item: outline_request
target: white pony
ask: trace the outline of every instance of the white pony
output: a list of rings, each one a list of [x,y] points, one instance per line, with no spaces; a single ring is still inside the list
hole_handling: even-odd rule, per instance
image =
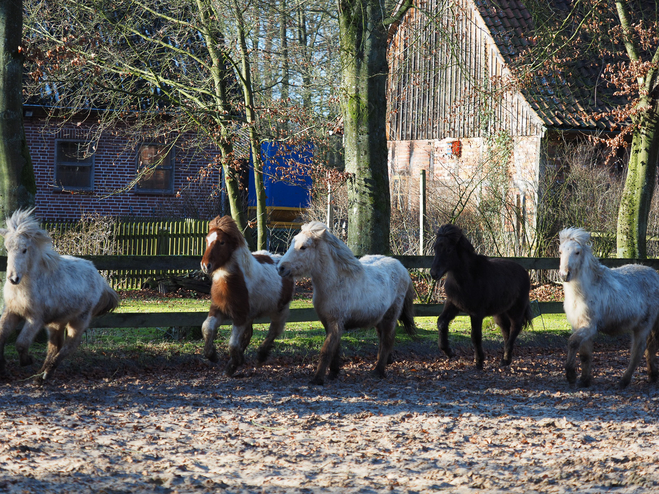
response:
[[[564,308],[567,318],[574,332],[569,339],[566,367],[567,380],[572,384],[576,381],[576,353],[579,352],[582,368],[580,386],[589,386],[591,382],[591,368],[593,339],[598,331],[610,335],[631,333],[632,338],[630,363],[620,382],[620,389],[628,385],[645,349],[649,380],[655,383],[659,375],[654,360],[659,342],[659,274],[650,267],[632,264],[613,269],[602,266],[592,253],[590,234],[581,228],[568,228],[560,232],[560,276],[564,284]]]
[[[52,247],[52,242],[48,233],[39,227],[37,220],[31,215],[34,210],[17,210],[6,220],[7,228],[0,229],[0,233],[5,239],[5,246],[8,252],[6,273],[7,277],[3,290],[5,307],[0,322],[0,375],[5,373],[4,347],[7,339],[24,319],[25,323],[16,343],[21,365],[30,365],[34,359],[28,354],[29,347],[39,330],[47,326],[49,340],[47,355],[37,380],[42,382],[47,379],[62,360],[76,349],[92,318],[116,308],[119,302],[119,297],[98,272],[92,262],[71,256],[60,256]]]
[[[337,378],[340,368],[340,338],[345,329],[376,327],[380,341],[377,364],[373,371],[380,377],[385,377],[385,368],[391,355],[395,336],[396,320],[401,319],[408,334],[415,334],[413,307],[414,289],[408,272],[398,260],[380,255],[371,255],[358,259],[342,241],[329,232],[324,224],[315,221],[302,225],[301,231],[293,240],[288,250],[279,263],[279,275],[284,276],[310,276],[313,284],[313,305],[326,331],[326,338],[321,351],[319,363],[312,384],[323,384],[326,371],[329,365],[329,378]]]

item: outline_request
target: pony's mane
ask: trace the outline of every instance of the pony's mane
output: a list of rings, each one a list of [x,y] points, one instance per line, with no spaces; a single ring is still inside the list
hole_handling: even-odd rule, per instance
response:
[[[218,229],[234,239],[238,247],[246,246],[246,241],[242,233],[239,229],[236,223],[231,216],[226,215],[222,217],[219,216],[213,219],[209,224],[209,231],[212,229]]]
[[[24,237],[32,240],[41,251],[41,260],[46,270],[53,270],[58,264],[60,257],[58,253],[52,248],[52,240],[48,232],[42,229],[37,220],[33,215],[35,208],[29,209],[20,209],[15,211],[10,217],[6,219],[7,231],[7,235],[11,237]]]
[[[476,253],[474,247],[466,237],[463,232],[458,226],[451,224],[445,224],[438,229],[437,234],[438,237],[442,236],[448,238],[453,244],[462,248],[462,249],[474,254]]]
[[[358,273],[363,271],[363,266],[344,242],[331,233],[325,224],[318,221],[312,221],[301,226],[301,231],[314,239],[322,240],[328,245],[330,253],[337,264],[339,270],[350,273]]]

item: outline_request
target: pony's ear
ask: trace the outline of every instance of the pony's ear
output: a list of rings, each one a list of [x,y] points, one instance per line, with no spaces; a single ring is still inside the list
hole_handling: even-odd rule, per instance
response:
[[[475,253],[475,249],[469,240],[464,235],[460,235],[456,244],[466,251],[473,253]]]
[[[6,237],[7,234],[9,230],[5,228],[0,228],[0,236],[5,237]]]

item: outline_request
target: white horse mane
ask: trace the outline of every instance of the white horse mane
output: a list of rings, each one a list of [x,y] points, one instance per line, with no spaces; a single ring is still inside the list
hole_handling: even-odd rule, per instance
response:
[[[52,240],[48,232],[41,228],[36,218],[33,216],[34,208],[30,209],[20,209],[14,212],[6,221],[7,227],[5,235],[5,243],[16,237],[23,237],[31,240],[41,252],[41,261],[45,269],[51,271],[55,269],[60,260],[60,255],[52,248]]]
[[[312,221],[301,226],[301,231],[315,239],[322,240],[329,246],[329,251],[336,263],[339,270],[351,274],[363,273],[363,266],[344,242],[331,233],[325,224],[318,221]]]

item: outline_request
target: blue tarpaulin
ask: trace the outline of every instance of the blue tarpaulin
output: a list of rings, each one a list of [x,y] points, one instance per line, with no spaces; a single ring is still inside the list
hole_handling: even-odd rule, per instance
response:
[[[309,144],[300,146],[289,146],[281,143],[265,142],[262,146],[262,151],[264,182],[267,198],[265,207],[279,207],[306,208],[310,206],[312,181],[308,173],[313,154],[313,146]],[[249,206],[256,206],[256,199],[253,171],[250,171],[249,180]]]

